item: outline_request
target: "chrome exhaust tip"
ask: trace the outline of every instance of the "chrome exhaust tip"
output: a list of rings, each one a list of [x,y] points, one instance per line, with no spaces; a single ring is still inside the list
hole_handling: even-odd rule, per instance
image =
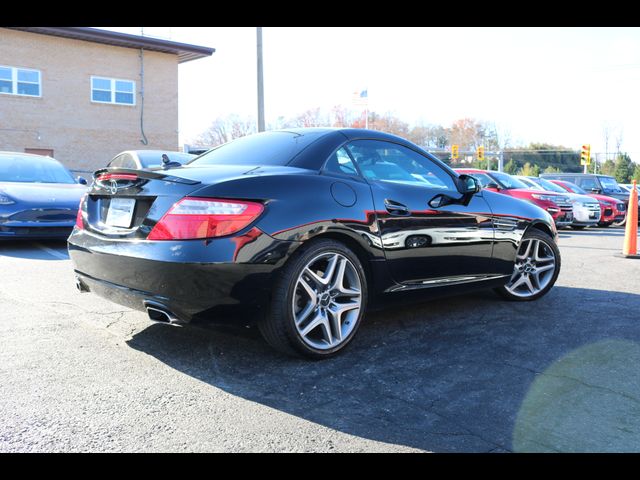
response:
[[[75,284],[76,288],[80,293],[84,293],[89,292],[89,290],[87,286],[82,282],[80,278],[76,276],[75,279]]]
[[[151,321],[159,323],[163,323],[175,326],[182,326],[185,322],[182,321],[172,313],[172,312],[162,305],[153,301],[145,300],[144,305],[148,316]]]

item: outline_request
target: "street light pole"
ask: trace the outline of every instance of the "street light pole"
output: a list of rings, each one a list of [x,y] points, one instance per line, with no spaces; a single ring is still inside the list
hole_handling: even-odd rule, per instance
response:
[[[261,132],[265,131],[264,102],[263,68],[262,34],[262,27],[257,27],[256,35],[257,33],[257,86],[258,90],[257,94],[258,98],[258,131]]]

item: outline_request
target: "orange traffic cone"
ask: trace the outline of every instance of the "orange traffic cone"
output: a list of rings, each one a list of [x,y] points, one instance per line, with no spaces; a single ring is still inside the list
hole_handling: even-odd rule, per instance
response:
[[[637,242],[638,220],[638,193],[636,185],[636,180],[633,180],[633,187],[631,192],[627,210],[626,225],[623,252],[623,256],[628,257],[638,257],[637,252]]]

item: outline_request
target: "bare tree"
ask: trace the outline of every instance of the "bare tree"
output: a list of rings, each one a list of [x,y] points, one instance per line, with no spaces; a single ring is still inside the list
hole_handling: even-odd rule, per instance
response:
[[[331,123],[327,115],[324,115],[319,107],[312,109],[308,109],[286,123],[285,127],[315,127],[330,126]]]
[[[209,128],[201,133],[197,138],[197,142],[209,146],[216,146],[230,141],[256,132],[256,122],[252,119],[242,119],[237,115],[233,114],[226,117],[220,117],[213,121]]]

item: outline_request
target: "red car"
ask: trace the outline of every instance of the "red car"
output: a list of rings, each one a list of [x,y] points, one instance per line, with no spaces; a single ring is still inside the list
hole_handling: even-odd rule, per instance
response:
[[[601,194],[589,193],[574,183],[560,180],[548,180],[563,188],[568,192],[587,195],[598,200],[601,208],[601,219],[598,225],[607,227],[614,223],[622,222],[625,218],[626,212],[626,207],[623,202],[615,198]]]
[[[478,179],[483,188],[492,191],[531,202],[548,212],[552,216],[557,227],[562,227],[570,225],[573,221],[573,208],[569,198],[555,192],[551,192],[531,189],[524,183],[510,175],[502,172],[481,170],[477,169],[460,168],[455,171],[471,175]]]

